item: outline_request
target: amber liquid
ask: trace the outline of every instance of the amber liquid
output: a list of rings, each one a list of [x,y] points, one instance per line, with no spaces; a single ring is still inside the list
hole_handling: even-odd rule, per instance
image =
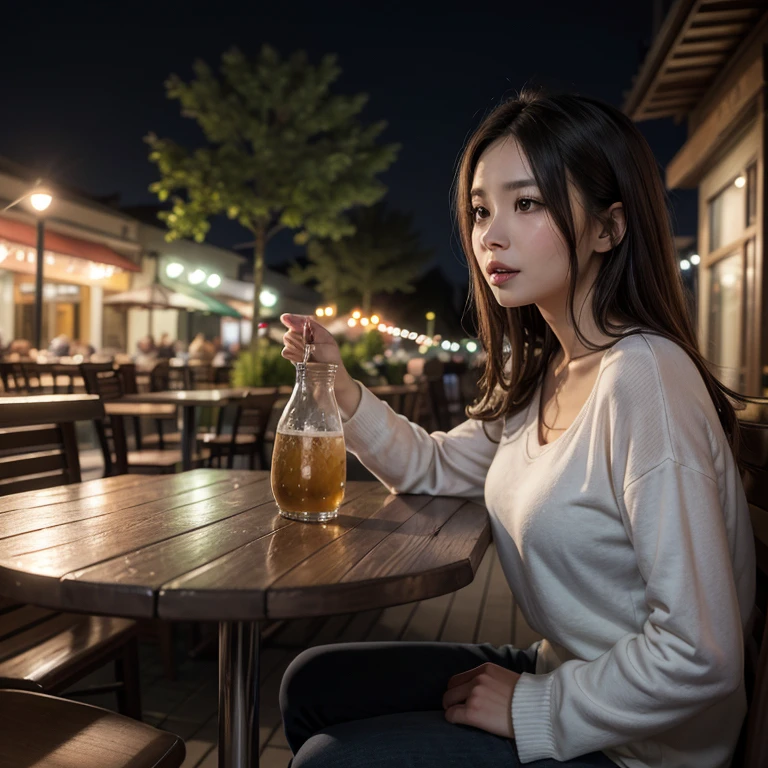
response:
[[[343,501],[346,483],[346,450],[342,433],[276,432],[271,473],[271,481],[273,494],[280,510],[287,513],[334,513]]]

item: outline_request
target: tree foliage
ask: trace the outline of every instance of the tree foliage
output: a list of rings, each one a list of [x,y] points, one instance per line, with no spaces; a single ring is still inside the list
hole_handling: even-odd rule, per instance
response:
[[[412,218],[409,214],[389,209],[383,202],[369,208],[356,209],[351,216],[356,230],[353,236],[336,241],[326,239],[314,241],[308,249],[308,263],[306,267],[293,267],[290,276],[301,282],[314,282],[325,301],[344,306],[358,301],[364,314],[370,314],[372,307],[372,297],[378,293],[413,292],[413,283],[434,254],[421,245],[419,233],[414,229]]]
[[[294,240],[301,245],[317,237],[335,241],[354,233],[354,226],[345,212],[357,206],[374,205],[387,191],[377,176],[393,164],[400,146],[377,143],[386,123],[363,124],[358,117],[368,98],[366,94],[346,95],[332,93],[331,87],[341,72],[334,55],[326,55],[316,67],[300,51],[283,60],[271,46],[264,46],[255,60],[250,60],[236,48],[223,54],[218,75],[202,60],[194,64],[194,78],[188,82],[173,74],[166,83],[167,97],[180,103],[182,115],[195,120],[203,133],[203,145],[190,150],[168,139],[151,134],[146,139],[160,178],[149,187],[163,201],[171,201],[171,209],[160,214],[168,228],[167,239],[190,238],[202,243],[209,232],[212,218],[222,215],[236,221],[254,235],[254,323],[258,322],[265,250],[269,241],[284,228],[295,231]]]

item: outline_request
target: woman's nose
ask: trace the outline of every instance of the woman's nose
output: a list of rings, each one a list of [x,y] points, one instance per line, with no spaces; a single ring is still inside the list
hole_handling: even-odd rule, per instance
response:
[[[502,250],[506,250],[510,245],[508,236],[504,230],[502,223],[498,219],[494,219],[488,227],[481,237],[481,243],[488,251]]]

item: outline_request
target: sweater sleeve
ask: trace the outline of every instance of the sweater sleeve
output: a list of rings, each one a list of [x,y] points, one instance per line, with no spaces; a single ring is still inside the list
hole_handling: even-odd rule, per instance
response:
[[[547,757],[565,761],[592,751],[614,747],[655,735],[685,721],[735,690],[741,683],[743,671],[742,624],[718,487],[713,478],[669,458],[628,485],[619,501],[626,529],[635,549],[638,569],[645,583],[645,619],[641,633],[622,635],[611,649],[592,661],[570,660],[546,675],[522,674],[513,696],[512,711],[517,747],[522,763]]]
[[[501,422],[486,423],[475,420],[467,420],[448,432],[434,432],[430,434],[394,411],[361,384],[362,397],[356,412],[344,425],[346,446],[362,463],[394,493],[417,493],[464,497],[483,502],[485,477],[496,452],[501,431]]]

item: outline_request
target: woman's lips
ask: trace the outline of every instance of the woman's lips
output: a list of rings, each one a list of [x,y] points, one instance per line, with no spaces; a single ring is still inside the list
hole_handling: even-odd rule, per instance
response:
[[[499,286],[505,283],[509,280],[516,276],[520,272],[514,271],[516,272],[496,272],[492,273],[489,277],[490,283],[495,286]]]

